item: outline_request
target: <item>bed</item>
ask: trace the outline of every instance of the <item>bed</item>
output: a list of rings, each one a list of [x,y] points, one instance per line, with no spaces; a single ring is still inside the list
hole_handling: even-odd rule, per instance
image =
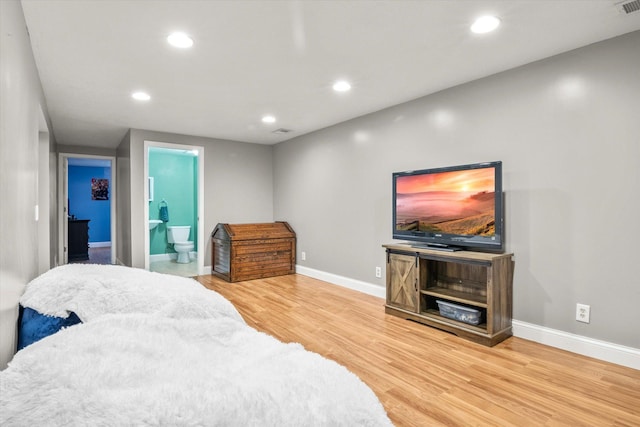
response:
[[[342,366],[294,343],[283,343],[248,326],[232,304],[218,293],[204,288],[195,280],[126,267],[77,264],[55,268],[29,282],[21,299],[20,342],[22,346],[6,369],[0,373],[0,425],[88,425],[97,426],[132,425],[179,426],[392,426],[377,396],[358,377]]]

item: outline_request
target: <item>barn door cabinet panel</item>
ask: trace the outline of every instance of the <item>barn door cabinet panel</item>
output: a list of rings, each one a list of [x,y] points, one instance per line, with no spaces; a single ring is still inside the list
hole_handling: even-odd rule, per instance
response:
[[[387,252],[387,281],[388,285],[386,290],[387,304],[390,306],[416,313],[418,312],[418,297],[419,299],[418,284],[420,270],[419,266],[420,260],[418,256],[409,254],[393,253]]]
[[[296,235],[287,222],[276,222],[273,223],[233,224],[219,223],[212,233],[212,274],[231,282],[249,280],[295,273]]]
[[[383,245],[387,252],[387,297],[385,311],[389,314],[412,320],[447,331],[482,344],[492,346],[512,335],[512,285],[514,264],[511,254],[495,254],[465,251],[451,253],[399,244]]]

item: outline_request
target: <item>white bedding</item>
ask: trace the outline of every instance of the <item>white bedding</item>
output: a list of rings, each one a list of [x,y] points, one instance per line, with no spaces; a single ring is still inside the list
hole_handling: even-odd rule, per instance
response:
[[[187,282],[156,274],[155,282],[161,291],[147,288],[144,270],[117,271],[120,278],[116,285],[93,270],[93,276],[83,267],[49,275],[55,284],[32,283],[22,299],[50,312],[74,311],[86,322],[63,330],[31,345],[18,352],[5,371],[0,372],[0,425],[80,425],[103,426],[139,425],[172,426],[392,426],[376,395],[356,376],[338,364],[306,350],[300,344],[285,344],[246,325],[231,304],[218,294],[192,281],[200,289],[191,289]],[[131,285],[143,283],[138,289],[152,301],[148,306],[142,305],[143,296],[135,297],[132,289],[122,289],[123,280]],[[113,303],[109,300],[118,297],[116,290],[130,296],[120,299],[127,302]],[[185,284],[187,291],[183,294],[174,295],[176,284]],[[57,292],[37,291],[36,287],[56,286]],[[95,301],[84,301],[93,291],[102,296]],[[67,293],[73,304],[67,304],[58,292]],[[80,283],[83,275],[88,278],[89,285]]]
[[[112,265],[70,264],[52,269],[31,281],[26,287],[25,292],[19,301],[22,306],[31,308],[42,314],[66,318],[73,311],[84,323],[101,315],[117,313],[132,313],[161,314],[168,317],[185,318],[197,317],[202,318],[230,317],[243,320],[232,304],[218,293],[206,289],[199,283],[193,279],[156,273],[134,268]]]

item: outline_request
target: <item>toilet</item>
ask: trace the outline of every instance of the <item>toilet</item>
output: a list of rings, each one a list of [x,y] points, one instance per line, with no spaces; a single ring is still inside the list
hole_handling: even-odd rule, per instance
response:
[[[189,254],[194,248],[194,242],[188,240],[189,238],[191,226],[168,226],[168,242],[172,244],[178,255],[177,259],[177,263],[190,263],[191,261]]]

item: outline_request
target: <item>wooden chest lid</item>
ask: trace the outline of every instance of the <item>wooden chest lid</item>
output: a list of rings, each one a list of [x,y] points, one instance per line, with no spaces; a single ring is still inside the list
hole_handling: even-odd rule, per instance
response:
[[[240,240],[272,239],[291,238],[296,238],[295,233],[287,222],[279,221],[280,222],[268,223],[230,224],[220,223],[219,222],[212,233],[212,239],[229,240],[235,241]]]

